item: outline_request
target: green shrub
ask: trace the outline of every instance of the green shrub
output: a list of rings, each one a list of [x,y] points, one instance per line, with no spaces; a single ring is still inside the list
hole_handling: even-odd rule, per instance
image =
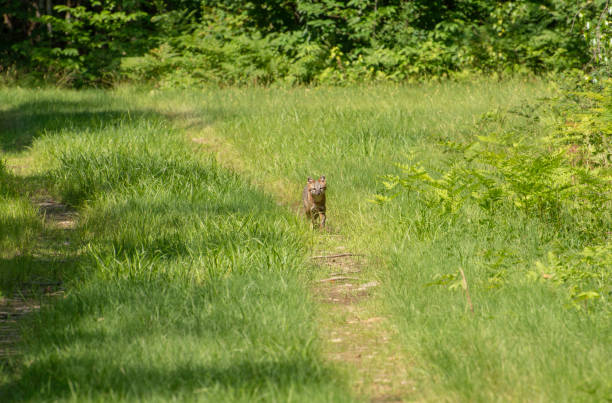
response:
[[[578,251],[565,247],[550,253],[548,263],[537,262],[537,270],[545,279],[554,278],[554,283],[567,285],[572,302],[594,299],[609,302],[608,293],[612,284],[610,244],[612,223],[612,170],[608,162],[609,148],[605,146],[609,140],[610,85],[607,81],[597,92],[574,93],[578,98],[561,98],[564,102],[557,112],[584,106],[572,121],[579,121],[567,130],[566,114],[558,115],[553,125],[548,127],[549,136],[538,136],[528,127],[535,124],[534,117],[529,117],[514,130],[503,134],[476,135],[473,142],[461,144],[450,142],[441,144],[444,152],[451,156],[446,169],[441,174],[425,169],[421,163],[413,161],[398,165],[403,173],[386,176],[383,185],[387,191],[374,199],[380,203],[388,202],[400,193],[408,191],[415,194],[429,207],[443,215],[466,216],[468,205],[478,206],[488,217],[519,214],[538,219],[558,232],[576,238],[582,246]],[[489,113],[483,116],[483,120],[504,119],[504,114]]]
[[[590,88],[580,88],[564,97],[559,104],[560,111],[566,118],[559,122],[557,129],[551,138],[568,146],[572,164],[578,164],[590,167],[612,167],[612,80],[607,79],[600,85],[595,85]]]
[[[409,80],[448,76],[463,71],[502,74],[556,72],[579,67],[607,68],[609,52],[608,5],[603,0],[587,1],[552,0],[545,3],[533,0],[495,2],[479,0],[464,0],[456,2],[416,0],[408,2],[397,0],[312,2],[308,0],[277,0],[270,2],[247,0],[224,2],[207,0],[195,1],[134,2],[105,0],[85,2],[73,7],[67,2],[45,11],[33,6],[7,9],[5,24],[1,28],[14,45],[0,47],[0,53],[10,62],[67,85],[109,84],[120,78],[161,81],[164,86],[192,86],[210,82],[226,84],[268,84],[272,82],[307,83],[340,83],[369,80]]]

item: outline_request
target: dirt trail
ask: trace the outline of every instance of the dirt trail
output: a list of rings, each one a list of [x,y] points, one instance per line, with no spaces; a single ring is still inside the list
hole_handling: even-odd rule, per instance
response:
[[[366,268],[371,263],[367,257],[349,253],[328,253],[329,258],[318,258],[314,259],[329,276],[317,282],[313,290],[318,299],[322,303],[326,318],[322,318],[321,324],[325,341],[325,353],[330,360],[354,372],[353,381],[353,388],[358,396],[366,395],[374,402],[400,402],[409,396],[413,386],[407,373],[407,364],[393,341],[393,328],[384,316],[376,316],[376,310],[373,306],[379,285],[377,281],[369,279]],[[343,252],[344,248],[339,245],[338,250]]]
[[[9,297],[0,297],[0,361],[20,355],[16,346],[20,339],[20,333],[18,325],[18,321],[31,313],[39,310],[41,306],[50,299],[63,295],[64,291],[62,282],[56,279],[36,278],[18,285]],[[32,201],[37,208],[47,230],[60,230],[65,231],[74,228],[75,224],[76,213],[65,205],[57,202],[47,196]],[[41,235],[42,239],[46,235]],[[46,238],[46,242],[51,241]]]
[[[338,233],[329,235],[329,231],[322,232],[320,236],[330,235],[336,237],[334,251],[313,250],[311,259],[321,273],[327,274],[315,281],[311,291],[320,303],[321,316],[319,320],[324,342],[324,352],[328,359],[353,374],[350,378],[355,395],[360,397],[367,396],[373,402],[400,402],[410,398],[415,388],[408,375],[406,358],[400,353],[401,349],[394,342],[393,327],[384,317],[378,316],[374,307],[379,283],[370,277],[368,267],[371,263],[367,256],[346,250],[342,243],[342,232],[332,229]],[[246,162],[241,159],[240,153],[223,139],[216,136],[211,126],[199,131],[187,130],[188,139],[193,143],[195,149],[213,154],[219,163],[236,172],[250,176]],[[293,192],[294,185],[281,180],[271,183],[266,181],[264,189],[282,205],[287,206],[293,211],[299,212],[301,194]]]

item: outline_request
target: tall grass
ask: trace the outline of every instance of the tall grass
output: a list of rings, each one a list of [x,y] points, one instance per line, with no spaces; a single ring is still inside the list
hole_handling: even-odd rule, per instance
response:
[[[401,350],[415,364],[410,373],[417,386],[413,399],[436,401],[603,401],[611,396],[612,327],[607,310],[574,310],[564,291],[529,277],[529,271],[551,251],[582,249],[585,239],[570,230],[562,232],[516,209],[501,209],[491,216],[468,202],[458,214],[448,215],[425,203],[416,190],[396,197],[395,203],[379,206],[369,202],[381,188],[382,175],[399,171],[394,164],[411,158],[433,172],[443,171],[452,158],[438,142],[470,140],[474,135],[514,130],[540,135],[551,118],[545,111],[528,112],[529,101],[550,95],[544,83],[519,81],[496,82],[484,80],[476,83],[446,83],[401,87],[207,89],[203,91],[148,91],[125,88],[111,92],[3,91],[11,116],[15,117],[24,102],[38,103],[61,117],[52,124],[10,124],[13,140],[3,147],[13,161],[26,155],[35,160],[37,172],[45,172],[55,192],[81,212],[77,231],[81,251],[69,296],[32,322],[24,362],[15,366],[15,375],[5,373],[3,390],[14,399],[101,399],[347,400],[343,378],[325,365],[318,354],[313,308],[303,284],[303,259],[311,237],[288,209],[278,206],[264,193],[282,195],[292,211],[299,207],[301,190],[308,176],[325,174],[328,182],[328,232],[313,235],[320,247],[341,247],[372,256],[367,272],[379,280],[380,309],[397,332]],[[230,142],[236,154],[226,154],[256,188],[183,143],[184,138],[212,136]],[[464,271],[474,306],[472,315],[461,287],[450,286],[460,267]],[[525,112],[538,113],[539,123],[527,123],[518,116]],[[498,114],[505,108],[515,108],[517,115]]]
[[[314,319],[315,311],[305,287],[304,232],[293,216],[242,179],[224,169],[208,156],[193,153],[163,115],[126,105],[139,100],[135,94],[125,98],[102,92],[71,92],[43,91],[31,96],[55,119],[51,126],[38,122],[21,123],[20,119],[41,119],[38,109],[21,108],[19,97],[13,97],[12,128],[28,124],[28,129],[12,131],[17,143],[32,142],[27,150],[6,146],[14,162],[26,156],[36,161],[36,174],[43,175],[52,194],[79,210],[78,224],[70,239],[77,244],[76,262],[62,274],[68,293],[23,324],[22,357],[4,366],[0,376],[0,393],[6,401],[55,400],[88,401],[110,400],[297,401],[351,401],[342,376],[322,361]],[[4,100],[11,96],[10,89],[0,95]],[[62,252],[61,241],[56,251]]]
[[[379,207],[368,202],[381,187],[381,176],[395,171],[394,163],[412,159],[433,171],[442,171],[452,157],[436,144],[447,141],[466,141],[479,134],[513,130],[540,135],[552,117],[544,110],[530,112],[528,104],[549,94],[542,82],[495,82],[485,81],[471,84],[444,83],[411,87],[382,86],[347,88],[225,90],[201,95],[201,105],[211,105],[229,112],[228,118],[215,124],[216,133],[231,142],[246,162],[245,172],[265,189],[280,181],[291,190],[281,193],[296,195],[289,203],[297,207],[300,189],[308,175],[326,174],[328,182],[328,203],[329,227],[344,238],[330,237],[328,243],[342,243],[346,248],[380,258],[383,263],[370,270],[382,281],[383,310],[391,316],[405,350],[415,363],[412,373],[421,389],[412,397],[438,401],[588,401],[608,399],[612,392],[610,361],[612,330],[607,310],[586,313],[572,308],[564,292],[540,281],[531,281],[528,272],[550,251],[577,250],[585,245],[580,233],[558,230],[515,209],[501,210],[492,216],[485,214],[476,206],[466,205],[459,215],[445,215],[436,207],[426,205],[415,191],[399,196],[395,204]],[[441,280],[458,272],[459,267],[464,270],[475,309],[472,315],[467,307],[464,293]],[[526,122],[519,115],[537,112],[540,123]],[[503,109],[514,109],[518,114],[491,119]]]
[[[33,242],[37,232],[40,230],[40,222],[36,215],[36,212],[27,199],[19,192],[18,183],[13,176],[9,173],[4,161],[0,159],[0,258],[6,258],[29,248]]]

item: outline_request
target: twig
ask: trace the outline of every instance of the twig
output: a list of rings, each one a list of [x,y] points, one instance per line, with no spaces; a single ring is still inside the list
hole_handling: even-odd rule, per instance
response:
[[[576,17],[581,13],[584,8],[586,8],[586,4],[584,4],[573,17],[572,20],[571,25],[570,32],[573,32],[574,25]]]
[[[312,256],[311,259],[325,259],[342,257],[353,256],[365,256],[361,254],[345,253],[339,253],[341,254],[328,255]]]
[[[349,270],[344,270],[340,272],[335,273],[331,273],[331,276],[337,276],[349,273],[358,273],[362,271],[358,269],[350,270],[352,269],[347,269]]]
[[[319,282],[342,281],[351,280],[358,280],[358,278],[342,276],[335,276],[325,279],[319,280]]]
[[[460,274],[461,272],[463,287],[464,289],[466,294],[466,298],[471,312],[474,313],[474,310],[470,295],[466,278],[462,268],[459,268]]]
[[[599,17],[598,22],[596,28],[596,49],[593,51],[597,53],[594,55],[596,63],[598,60],[597,59],[601,58],[601,25],[606,13],[608,13],[609,6],[610,0],[607,0],[603,10]]]

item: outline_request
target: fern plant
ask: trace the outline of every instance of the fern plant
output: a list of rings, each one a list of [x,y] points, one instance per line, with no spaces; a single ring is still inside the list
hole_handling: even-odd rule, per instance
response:
[[[576,161],[574,143],[569,142],[571,137],[565,132],[560,136],[553,126],[549,136],[535,136],[531,133],[514,132],[474,136],[473,142],[462,144],[450,142],[440,144],[444,151],[453,156],[441,174],[426,169],[412,156],[407,163],[397,165],[402,173],[385,176],[383,183],[385,191],[373,200],[379,203],[389,202],[402,192],[408,191],[417,195],[429,208],[436,209],[442,214],[464,215],[463,205],[470,204],[478,206],[490,217],[500,214],[521,214],[538,219],[560,231],[577,235],[583,244],[582,251],[562,250],[549,253],[548,261],[535,263],[536,269],[528,274],[558,285],[563,285],[568,291],[571,306],[582,306],[590,301],[608,302],[612,284],[612,231],[612,171],[609,164],[601,160],[602,153],[611,152],[605,141],[611,121],[608,116],[612,113],[612,92],[607,89],[599,93],[581,93],[582,97],[596,101],[578,117],[582,123],[572,126],[573,132],[584,147],[589,143],[593,148],[585,148],[585,158]],[[528,266],[533,266],[533,262],[522,262]]]

